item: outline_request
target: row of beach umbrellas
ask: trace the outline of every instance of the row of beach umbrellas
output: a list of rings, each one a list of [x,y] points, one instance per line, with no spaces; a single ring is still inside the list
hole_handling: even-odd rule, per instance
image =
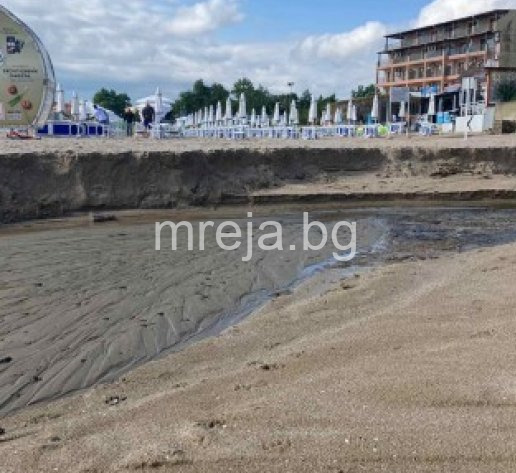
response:
[[[224,113],[221,100],[214,106],[212,105],[187,116],[185,122],[187,126],[208,125],[213,125],[234,122],[254,126],[261,125],[269,125],[270,120],[264,105],[259,116],[256,110],[252,109],[250,116],[248,116],[245,94],[243,92],[239,98],[239,106],[236,115],[233,115],[231,98],[227,97]],[[312,94],[308,118],[308,122],[313,125],[320,121],[321,124],[329,123],[333,122],[339,124],[344,123],[344,117],[343,110],[338,106],[333,114],[330,102],[327,104],[319,120],[318,113],[318,100]],[[285,126],[299,124],[299,110],[298,112],[296,101],[292,100],[289,111],[285,110],[283,114],[281,114],[279,101],[275,105],[272,118],[272,124]],[[357,121],[357,109],[352,100],[348,100],[347,117],[348,121]],[[374,99],[372,117],[378,119],[378,98],[376,95]]]

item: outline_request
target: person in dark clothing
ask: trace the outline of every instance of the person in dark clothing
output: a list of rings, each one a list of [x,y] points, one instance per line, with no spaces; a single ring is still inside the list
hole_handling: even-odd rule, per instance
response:
[[[154,122],[155,116],[155,111],[153,107],[151,106],[149,102],[147,102],[145,107],[144,107],[142,111],[143,123],[146,130],[150,129],[150,125]]]
[[[126,128],[127,136],[130,137],[133,135],[134,123],[136,119],[136,115],[130,107],[126,108],[126,109],[124,113],[124,117],[123,117],[126,123]]]

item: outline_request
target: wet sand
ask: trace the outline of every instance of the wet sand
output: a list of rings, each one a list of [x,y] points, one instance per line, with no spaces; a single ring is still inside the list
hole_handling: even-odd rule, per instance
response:
[[[358,278],[345,279],[318,297],[302,287],[292,296],[280,297],[236,328],[133,371],[117,383],[98,387],[51,404],[26,410],[1,422],[5,432],[0,443],[0,455],[5,473],[37,471],[112,472],[147,471],[345,472],[366,471],[455,472],[513,472],[516,465],[514,361],[516,245],[512,244],[431,260],[399,263],[383,266]]]
[[[13,226],[0,233],[0,359],[9,357],[13,360],[0,366],[0,413],[4,414],[34,402],[51,399],[94,384],[112,380],[136,365],[154,358],[167,350],[183,346],[193,337],[216,333],[284,289],[301,276],[304,269],[329,259],[335,249],[329,245],[319,251],[302,252],[302,213],[275,217],[283,226],[285,251],[261,252],[255,243],[264,232],[257,229],[264,218],[254,220],[254,252],[251,264],[241,260],[247,254],[246,212],[240,211],[237,220],[244,231],[242,248],[234,252],[225,252],[216,245],[214,228],[206,231],[206,251],[199,251],[198,234],[196,230],[194,251],[187,251],[186,231],[179,231],[178,251],[171,251],[170,230],[163,230],[161,252],[155,251],[154,222],[128,224],[122,221],[103,225],[90,225],[78,218],[74,226],[68,221]],[[384,229],[371,215],[360,220],[361,248],[365,250],[380,237]],[[179,222],[180,214],[162,212],[160,221],[172,219]],[[225,219],[224,210],[212,212],[210,219]],[[296,251],[289,250],[291,243],[296,245]]]

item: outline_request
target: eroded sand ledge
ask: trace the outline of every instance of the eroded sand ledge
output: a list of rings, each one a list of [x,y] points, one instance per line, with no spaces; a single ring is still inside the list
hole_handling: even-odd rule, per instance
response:
[[[454,186],[447,198],[473,198],[474,194],[459,194],[464,190],[482,191],[476,198],[496,197],[514,198],[516,187],[516,143],[513,138],[482,136],[466,142],[458,138],[429,140],[400,138],[382,141],[334,139],[305,142],[283,140],[235,142],[187,140],[165,142],[122,140],[45,140],[30,143],[0,141],[0,224],[33,218],[58,217],[73,211],[93,209],[141,209],[209,205],[252,199],[255,192],[280,188],[298,183],[319,185],[346,182],[344,192],[333,192],[333,199],[361,200],[369,194],[382,191],[384,196],[413,198],[415,193],[423,197],[439,192],[443,177],[459,176],[470,178],[464,189]],[[418,189],[417,180],[432,178],[436,188],[424,190]],[[327,188],[314,187],[313,194],[331,194]],[[394,185],[380,186],[385,179],[390,180]],[[268,201],[258,195],[257,200]]]

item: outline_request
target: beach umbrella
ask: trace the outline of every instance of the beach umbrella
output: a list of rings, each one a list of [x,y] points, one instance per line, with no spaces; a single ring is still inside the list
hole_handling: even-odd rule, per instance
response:
[[[406,116],[406,102],[402,101],[400,105],[399,118],[405,118]]]
[[[262,105],[261,122],[262,126],[267,126],[269,121],[265,105],[263,107]]]
[[[256,110],[253,108],[252,110],[250,122],[251,127],[255,127],[257,123],[257,119]]]
[[[203,123],[206,124],[208,123],[209,119],[209,109],[210,108],[206,107],[204,109],[203,119]]]
[[[317,100],[315,99],[315,95],[312,94],[311,98],[311,102],[309,110],[308,122],[311,124],[315,124],[317,120],[317,108],[318,108],[317,104]]]
[[[351,122],[353,119],[353,106],[354,108],[353,102],[351,97],[348,102],[347,111],[347,118],[348,122]]]
[[[161,122],[161,118],[163,111],[163,96],[160,88],[158,87],[157,87],[155,95],[155,122],[157,123]]]
[[[209,110],[208,118],[208,122],[211,124],[213,124],[215,120],[215,114],[213,105],[210,105]]]
[[[72,93],[71,110],[71,115],[75,118],[77,119],[79,115],[79,99],[75,91]]]
[[[279,124],[281,119],[280,114],[280,106],[279,102],[276,102],[273,117],[273,123],[277,125]]]
[[[436,114],[435,111],[436,110],[435,103],[435,94],[431,94],[430,99],[428,111],[427,115],[432,116]]]
[[[199,109],[197,112],[197,117],[196,121],[198,126],[202,125],[203,121],[203,114],[202,109]]]
[[[223,119],[222,114],[222,105],[221,101],[218,101],[217,106],[215,120],[218,123],[222,122]]]
[[[357,107],[354,105],[353,104],[352,111],[352,120],[355,122],[359,121],[358,120]]]
[[[246,103],[245,94],[243,93],[241,93],[239,103],[239,110],[238,115],[240,119],[245,119],[247,116]]]
[[[379,116],[379,101],[378,94],[375,94],[373,101],[373,104],[371,114],[371,118],[374,120],[378,120]]]
[[[64,91],[59,83],[56,90],[56,112],[59,113],[63,113],[65,110],[65,106]]]
[[[326,122],[330,122],[332,121],[331,104],[329,101],[326,106],[326,110],[325,119]]]
[[[232,103],[230,97],[228,97],[226,102],[225,119],[225,120],[229,121],[232,120],[233,116],[232,111]]]
[[[86,105],[84,100],[81,100],[79,103],[79,110],[78,117],[80,121],[84,121],[87,120],[87,116]]]
[[[299,116],[297,108],[297,105],[295,100],[292,100],[292,101],[290,109],[290,124],[293,125],[297,125],[299,122]]]
[[[281,125],[283,126],[287,126],[288,124],[288,114],[287,110],[285,110],[281,117]]]
[[[340,107],[337,107],[335,113],[334,120],[335,124],[342,124],[343,121],[342,110]]]

